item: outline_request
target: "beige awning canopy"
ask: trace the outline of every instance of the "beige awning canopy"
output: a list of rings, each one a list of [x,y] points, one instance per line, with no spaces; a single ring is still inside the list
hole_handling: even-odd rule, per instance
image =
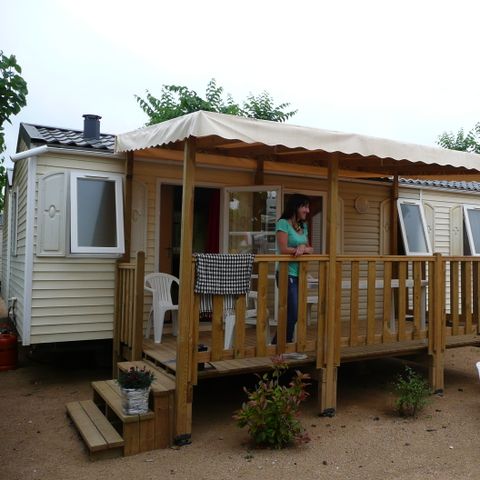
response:
[[[182,149],[185,139],[193,137],[197,139],[196,150],[200,153],[231,157],[257,159],[282,163],[327,167],[329,159],[334,154],[338,155],[340,170],[364,175],[381,176],[397,175],[411,178],[440,177],[468,178],[480,174],[480,155],[476,154],[418,145],[367,136],[325,130],[209,112],[200,111],[151,126],[118,135],[116,141],[115,152],[123,152],[157,148]]]

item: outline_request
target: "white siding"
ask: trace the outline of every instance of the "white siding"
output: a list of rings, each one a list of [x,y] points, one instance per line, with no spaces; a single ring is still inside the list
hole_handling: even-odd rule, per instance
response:
[[[2,232],[2,260],[1,283],[1,294],[5,301],[8,299],[8,291],[9,269],[10,264],[9,257],[9,245],[8,241],[9,235],[9,224],[10,194],[11,190],[7,185],[5,189],[4,200],[4,220]]]
[[[114,311],[115,267],[116,257],[108,258],[91,255],[71,255],[67,244],[67,253],[64,257],[54,256],[34,256],[32,293],[31,344],[112,338]],[[66,172],[76,169],[84,171],[116,173],[124,174],[125,160],[69,155],[48,154],[38,158],[37,171],[37,182],[34,242],[34,252],[38,253],[37,237],[38,233],[38,220],[41,215],[38,208],[38,182],[44,175],[59,172]]]
[[[24,307],[25,294],[24,289],[25,273],[26,231],[27,201],[27,191],[28,159],[24,159],[16,162],[15,166],[14,181],[13,189],[18,187],[18,198],[17,247],[17,255],[11,255],[10,262],[10,269],[9,288],[8,297],[17,297],[16,310],[17,327],[20,337],[24,343],[28,344],[29,339],[24,337],[24,320],[25,322]],[[11,217],[12,224],[16,220]]]

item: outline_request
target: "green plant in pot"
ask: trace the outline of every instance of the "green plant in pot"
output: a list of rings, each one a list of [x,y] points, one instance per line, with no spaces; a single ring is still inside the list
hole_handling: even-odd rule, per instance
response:
[[[139,414],[143,414],[148,412],[148,402],[150,389],[151,385],[155,378],[154,374],[145,368],[132,367],[126,371],[120,371],[117,381],[120,387],[122,399],[122,406],[124,413],[128,415]]]

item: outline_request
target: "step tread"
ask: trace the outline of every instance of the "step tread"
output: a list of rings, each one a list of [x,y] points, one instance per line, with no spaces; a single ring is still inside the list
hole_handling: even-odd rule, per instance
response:
[[[155,366],[151,362],[137,361],[130,361],[128,362],[120,362],[117,364],[119,369],[123,371],[127,371],[132,367],[137,367],[141,369],[145,367],[147,370],[151,370],[155,374],[155,379],[151,386],[152,391],[154,394],[159,393],[170,392],[174,391],[176,386],[174,380],[165,372],[161,369]]]
[[[154,418],[154,414],[150,409],[148,413],[140,415],[135,414],[133,415],[127,415],[123,413],[120,388],[116,380],[108,380],[104,381],[96,381],[92,382],[92,387],[103,399],[123,423],[137,422]]]
[[[123,447],[124,443],[123,439],[91,400],[69,402],[66,406],[68,414],[79,431],[88,448],[92,452]]]

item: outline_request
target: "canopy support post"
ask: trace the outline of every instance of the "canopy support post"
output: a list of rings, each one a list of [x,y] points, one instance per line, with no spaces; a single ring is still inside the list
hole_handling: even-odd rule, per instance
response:
[[[199,319],[192,318],[189,314],[194,300],[193,295],[193,284],[191,272],[192,264],[192,252],[193,230],[195,174],[196,154],[196,144],[194,138],[189,138],[185,141],[184,150],[183,181],[181,226],[180,258],[178,329],[177,344],[176,375],[175,414],[174,443],[180,446],[191,443],[192,408],[193,392],[192,372],[193,350],[193,324]]]
[[[390,224],[391,225],[390,232],[390,255],[398,255],[398,224],[397,205],[397,201],[399,197],[399,179],[398,174],[395,174],[393,178],[392,194],[391,201]]]
[[[322,358],[317,357],[319,405],[320,415],[325,416],[334,416],[336,411],[337,381],[337,373],[340,356],[339,348],[340,326],[340,320],[336,314],[336,280],[337,270],[336,266],[338,226],[338,190],[339,161],[338,155],[333,154],[329,160],[328,169],[328,198],[327,221],[327,252],[329,256],[328,271],[325,332],[323,339],[324,345]],[[318,353],[323,349],[317,349]]]

